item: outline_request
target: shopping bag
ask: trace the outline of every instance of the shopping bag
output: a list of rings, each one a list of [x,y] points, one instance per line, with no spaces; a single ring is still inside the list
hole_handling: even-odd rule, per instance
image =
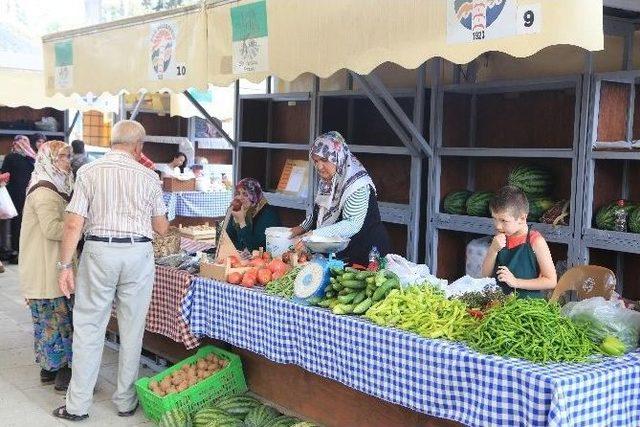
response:
[[[0,186],[0,219],[10,219],[16,217],[18,213],[15,207],[5,186]]]

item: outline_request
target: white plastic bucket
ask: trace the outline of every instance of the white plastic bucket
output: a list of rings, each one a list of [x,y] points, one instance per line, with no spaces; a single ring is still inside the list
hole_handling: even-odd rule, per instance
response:
[[[293,245],[293,239],[290,238],[291,229],[286,227],[270,227],[265,230],[266,242],[266,249],[273,257],[277,257],[288,251],[289,247]]]

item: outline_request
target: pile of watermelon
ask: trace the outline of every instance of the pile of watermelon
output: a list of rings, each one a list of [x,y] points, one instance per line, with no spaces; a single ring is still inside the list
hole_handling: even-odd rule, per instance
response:
[[[540,221],[541,217],[558,203],[549,197],[553,186],[553,178],[551,173],[543,167],[528,165],[521,165],[516,167],[509,173],[506,184],[519,188],[528,196],[530,212],[527,220],[533,222]],[[449,214],[490,217],[489,203],[494,196],[493,192],[487,191],[471,192],[467,190],[459,190],[448,194],[443,201],[443,211]]]
[[[599,229],[612,231],[615,230],[615,223],[616,217],[615,213],[618,208],[617,202],[611,202],[598,210],[595,216],[595,227]],[[640,203],[627,200],[625,200],[623,209],[628,212],[627,221],[628,231],[635,233],[640,233]]]
[[[201,409],[193,414],[189,414],[183,410],[177,409],[166,412],[159,423],[159,427],[291,427],[318,427],[316,424],[283,414],[271,406],[265,405],[253,397],[246,394],[239,395],[229,395],[221,397],[208,406]]]

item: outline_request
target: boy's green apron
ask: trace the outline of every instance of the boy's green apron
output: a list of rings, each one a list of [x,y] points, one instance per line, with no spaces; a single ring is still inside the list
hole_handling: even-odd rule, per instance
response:
[[[508,237],[506,246],[498,252],[494,272],[494,276],[498,284],[506,295],[516,291],[519,297],[524,298],[543,298],[542,291],[535,291],[519,289],[515,289],[497,279],[497,269],[501,266],[506,266],[517,279],[535,279],[539,277],[539,268],[536,257],[530,242],[530,228],[527,233],[526,242],[509,250]]]

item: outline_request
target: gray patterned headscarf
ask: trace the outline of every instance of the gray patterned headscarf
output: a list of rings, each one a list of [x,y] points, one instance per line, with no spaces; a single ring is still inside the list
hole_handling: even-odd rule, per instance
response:
[[[331,181],[327,181],[320,178],[315,203],[320,207],[316,226],[331,225],[338,221],[345,202],[352,193],[365,186],[370,186],[376,192],[375,186],[369,175],[361,163],[350,151],[342,135],[336,131],[331,131],[316,138],[310,152],[310,157],[314,154],[325,159],[336,166],[336,173]]]

